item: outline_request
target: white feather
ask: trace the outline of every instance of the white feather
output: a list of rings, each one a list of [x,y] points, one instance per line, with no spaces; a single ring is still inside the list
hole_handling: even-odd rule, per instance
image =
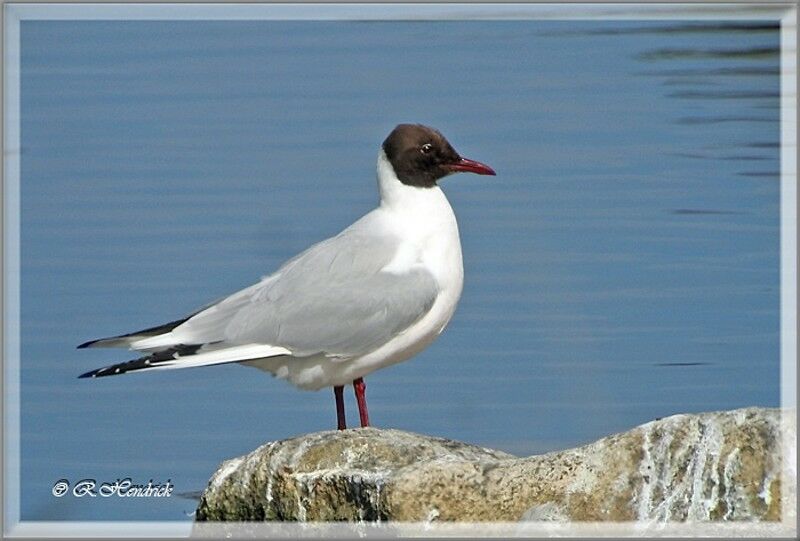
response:
[[[205,352],[201,352],[183,357],[178,356],[173,360],[162,361],[144,370],[167,369],[176,369],[239,362],[283,355],[291,355],[291,351],[283,347],[260,344],[246,344]]]

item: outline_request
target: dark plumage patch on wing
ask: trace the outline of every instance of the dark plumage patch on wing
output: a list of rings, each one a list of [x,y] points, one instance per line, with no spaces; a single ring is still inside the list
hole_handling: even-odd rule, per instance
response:
[[[184,356],[196,353],[203,345],[180,345],[165,350],[156,352],[149,355],[125,362],[116,364],[87,372],[79,376],[79,378],[92,378],[116,375],[147,368],[151,368],[166,361],[174,360],[176,355]]]
[[[76,348],[80,349],[87,348],[100,342],[138,336],[144,337],[155,336],[169,332],[197,314],[195,313],[184,318],[135,332],[115,336],[92,340],[83,343]]]

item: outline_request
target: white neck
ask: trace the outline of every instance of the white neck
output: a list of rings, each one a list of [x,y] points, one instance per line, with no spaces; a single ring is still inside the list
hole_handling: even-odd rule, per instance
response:
[[[378,157],[377,172],[381,200],[379,208],[372,212],[379,217],[381,225],[396,234],[403,241],[391,264],[385,269],[390,272],[403,271],[420,263],[434,275],[443,291],[447,290],[447,320],[452,313],[463,283],[463,268],[460,241],[456,217],[443,191],[437,186],[427,188],[405,185],[399,179],[382,149]]]
[[[381,207],[399,211],[404,210],[408,211],[429,209],[433,206],[446,206],[449,210],[450,206],[443,192],[438,186],[428,187],[418,187],[405,184],[399,180],[390,162],[381,148],[377,163],[377,175],[378,185],[381,202]]]

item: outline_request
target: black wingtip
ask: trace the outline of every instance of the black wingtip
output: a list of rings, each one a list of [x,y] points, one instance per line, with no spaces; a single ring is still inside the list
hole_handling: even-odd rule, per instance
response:
[[[84,349],[89,347],[93,344],[97,342],[99,340],[91,340],[86,342],[85,342],[77,346],[77,349]]]
[[[109,366],[93,370],[80,375],[77,379],[88,378],[93,378],[111,376],[120,374],[125,372],[124,367],[126,363],[123,363],[115,365]]]
[[[119,363],[90,371],[80,375],[78,378],[91,378],[113,376],[135,371],[150,369],[158,367],[160,363],[167,361],[173,362],[180,355],[193,355],[202,347],[201,343],[196,345],[182,345],[176,346],[125,362]]]

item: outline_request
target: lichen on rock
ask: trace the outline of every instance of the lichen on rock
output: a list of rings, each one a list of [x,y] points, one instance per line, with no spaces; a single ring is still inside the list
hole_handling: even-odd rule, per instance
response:
[[[196,513],[197,521],[345,521],[357,523],[402,522],[440,523],[445,522],[588,521],[654,523],[733,521],[777,521],[795,504],[784,502],[785,496],[795,497],[796,483],[792,473],[786,488],[782,443],[796,441],[794,412],[760,408],[750,408],[733,411],[678,415],[655,421],[578,448],[523,458],[460,442],[401,431],[370,428],[321,432],[266,444],[246,456],[224,462],[209,482]],[[785,451],[795,457],[796,446]]]

